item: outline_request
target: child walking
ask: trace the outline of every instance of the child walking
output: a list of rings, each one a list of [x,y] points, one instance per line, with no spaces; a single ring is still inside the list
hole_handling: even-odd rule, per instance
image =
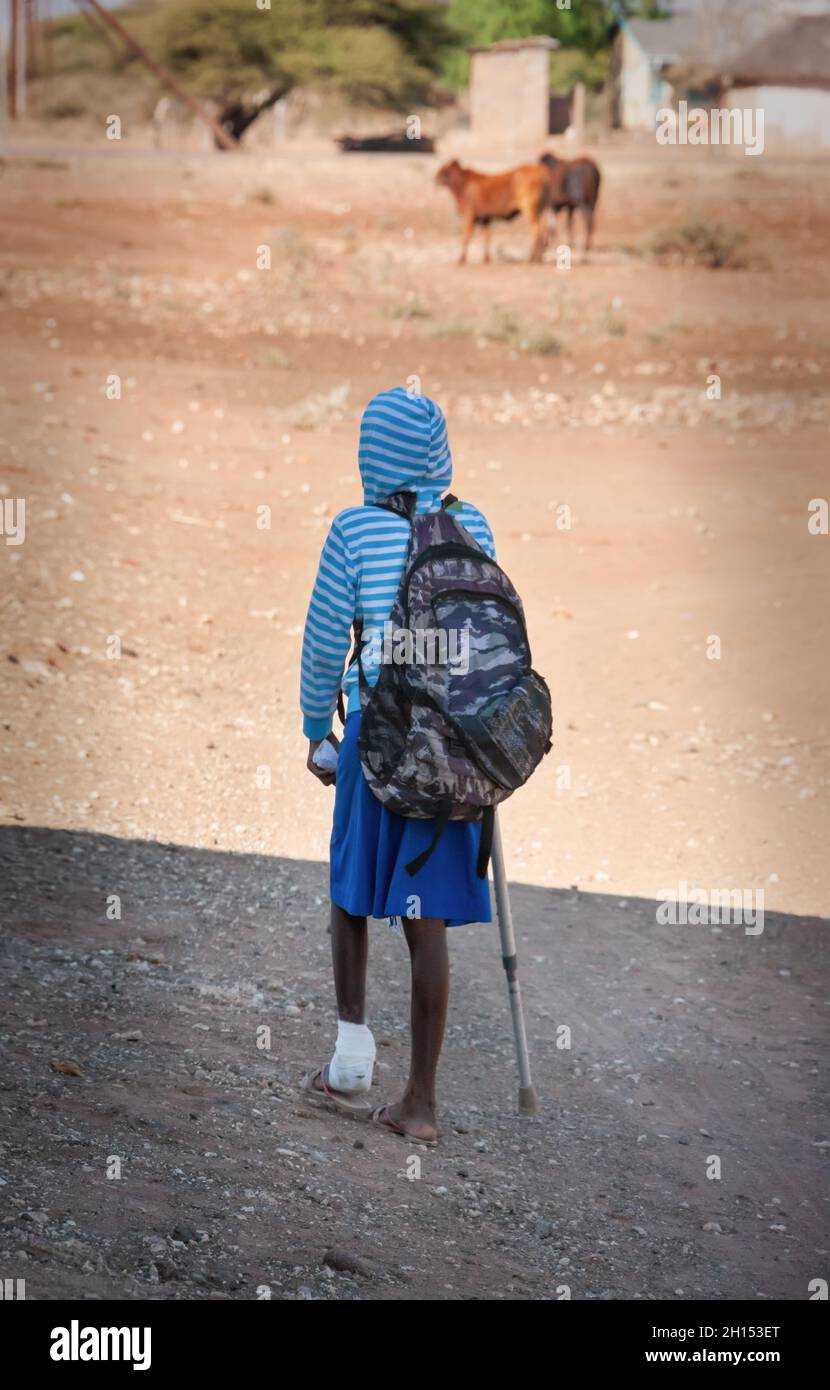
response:
[[[452,460],[443,413],[434,400],[396,388],[374,396],[361,418],[358,460],[365,505],[348,508],[335,518],[324,545],[308,611],[303,640],[301,694],[304,733],[309,741],[307,768],[322,784],[336,783],[330,853],[331,938],[338,1023],[336,1047],[330,1062],[315,1068],[303,1082],[307,1092],[345,1112],[371,1114],[376,1124],[427,1145],[436,1143],[436,1072],[444,1035],[449,989],[447,927],[492,920],[488,882],[477,871],[481,824],[450,820],[434,844],[435,821],[397,816],[376,798],[363,775],[358,749],[361,714],[358,661],[347,664],[353,626],[358,625],[362,669],[369,687],[378,680],[384,632],[400,583],[410,535],[408,519],[374,505],[402,489],[416,493],[415,514],[438,512],[452,479]],[[411,960],[411,1054],[409,1078],[402,1096],[373,1110],[368,1101],[376,1050],[365,1009],[369,916],[401,923]],[[493,538],[485,517],[464,501],[453,508],[457,520],[491,558],[496,559]],[[346,715],[341,742],[332,733],[333,714],[341,696]],[[412,875],[412,862],[429,853],[428,861]],[[337,749],[336,773],[326,762],[334,759],[330,748]]]

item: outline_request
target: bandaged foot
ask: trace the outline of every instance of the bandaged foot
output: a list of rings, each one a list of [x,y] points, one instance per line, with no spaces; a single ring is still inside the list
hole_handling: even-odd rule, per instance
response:
[[[365,1024],[356,1024],[339,1020],[336,1048],[328,1069],[328,1082],[333,1089],[348,1094],[359,1093],[370,1090],[376,1053],[374,1038],[370,1028]]]

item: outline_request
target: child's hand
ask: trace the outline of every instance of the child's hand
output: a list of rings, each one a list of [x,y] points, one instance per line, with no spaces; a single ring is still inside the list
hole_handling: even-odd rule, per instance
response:
[[[336,771],[320,768],[314,761],[314,755],[323,740],[310,740],[307,762],[307,769],[319,780],[325,785],[332,785],[336,780]],[[331,732],[325,741],[330,742],[335,749],[339,749],[339,739]]]

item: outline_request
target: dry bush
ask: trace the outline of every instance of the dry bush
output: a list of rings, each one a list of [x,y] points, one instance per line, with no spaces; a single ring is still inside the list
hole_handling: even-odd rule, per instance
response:
[[[724,267],[737,268],[745,264],[741,253],[746,240],[746,233],[740,228],[732,228],[699,215],[676,227],[658,229],[648,234],[641,245],[641,251],[655,261],[682,264],[691,263],[715,269]]]

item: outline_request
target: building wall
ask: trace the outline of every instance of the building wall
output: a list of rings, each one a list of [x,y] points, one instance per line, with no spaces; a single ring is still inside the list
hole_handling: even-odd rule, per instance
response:
[[[647,55],[629,32],[622,29],[620,82],[619,118],[623,128],[655,131],[656,112],[661,108],[672,104],[672,88],[654,73]]]
[[[550,50],[543,48],[527,48],[513,51],[473,53],[472,57],[470,87],[471,128],[475,137],[482,137],[501,143],[518,141],[544,144],[548,133]]]
[[[755,88],[744,87],[732,89],[727,95],[725,104],[731,109],[747,109],[764,110],[764,152],[776,155],[801,155],[830,154],[830,91],[814,88],[764,86]],[[731,147],[736,154],[744,154],[741,148]]]

